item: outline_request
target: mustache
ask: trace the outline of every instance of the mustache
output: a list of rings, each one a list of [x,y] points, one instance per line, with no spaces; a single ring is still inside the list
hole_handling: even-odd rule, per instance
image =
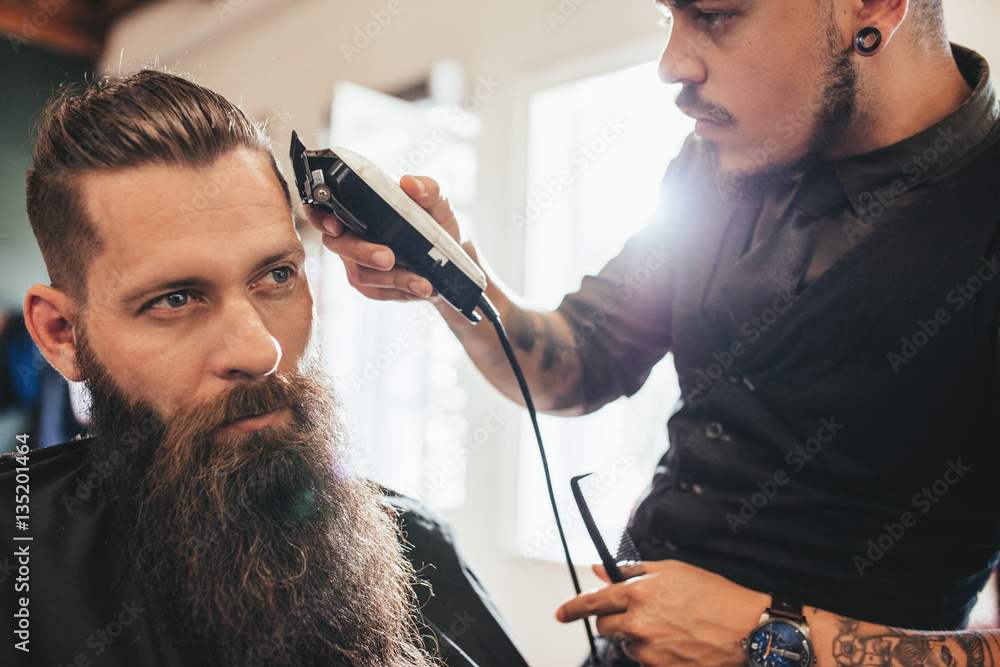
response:
[[[691,85],[685,85],[675,99],[675,104],[683,111],[689,115],[694,115],[724,125],[736,125],[736,118],[722,107],[709,102],[703,99],[697,89]]]
[[[295,383],[297,377],[293,374],[281,374],[275,373],[255,382],[235,386],[222,395],[209,400],[189,404],[181,409],[167,421],[179,421],[191,429],[202,432],[212,432],[239,419],[269,413],[288,408],[301,412],[301,390],[296,392]]]

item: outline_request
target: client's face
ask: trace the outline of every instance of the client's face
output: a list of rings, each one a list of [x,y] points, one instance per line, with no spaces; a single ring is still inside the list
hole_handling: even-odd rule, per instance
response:
[[[304,257],[274,175],[270,197],[260,198],[240,185],[217,193],[205,205],[175,219],[163,213],[182,210],[167,201],[191,190],[162,189],[163,178],[195,181],[219,175],[214,166],[206,172],[158,167],[123,173],[114,185],[142,195],[142,184],[123,182],[121,178],[154,176],[161,181],[162,200],[143,211],[122,211],[102,188],[88,190],[89,204],[101,199],[101,239],[131,213],[142,233],[104,243],[98,260],[118,274],[103,280],[103,295],[88,280],[88,304],[77,324],[77,364],[92,396],[93,459],[124,462],[103,483],[112,511],[125,529],[142,588],[189,664],[238,665],[263,661],[270,665],[425,665],[417,648],[409,568],[401,555],[394,522],[377,500],[371,487],[349,473],[338,406],[309,345],[312,303],[302,269]],[[268,189],[267,173],[249,156],[228,156],[244,162],[240,178]],[[140,290],[123,290],[122,273],[147,277]],[[108,322],[122,324],[115,340]],[[131,367],[145,359],[154,367]],[[135,262],[115,263],[125,255]],[[141,242],[145,253],[130,246]]]
[[[92,348],[127,394],[140,398],[166,417],[193,402],[207,402],[239,385],[296,367],[305,351],[311,334],[313,303],[305,271],[305,254],[282,189],[264,156],[246,151],[232,151],[206,167],[194,168],[154,164],[107,173],[92,173],[80,177],[81,201],[99,240],[99,249],[87,263],[84,315]],[[227,428],[234,432],[250,430],[288,419],[288,413],[251,415]]]

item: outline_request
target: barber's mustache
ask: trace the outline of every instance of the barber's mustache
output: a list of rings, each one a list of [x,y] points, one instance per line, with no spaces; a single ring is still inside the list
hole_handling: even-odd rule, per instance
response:
[[[700,95],[697,88],[691,85],[685,85],[675,99],[675,103],[685,114],[725,125],[736,125],[736,119],[724,108],[704,100]]]

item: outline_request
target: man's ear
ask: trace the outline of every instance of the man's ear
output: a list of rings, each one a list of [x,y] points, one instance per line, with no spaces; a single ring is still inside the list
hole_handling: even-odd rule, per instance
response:
[[[24,316],[27,329],[47,360],[69,381],[78,382],[81,378],[77,362],[77,345],[75,329],[78,311],[77,303],[62,291],[43,285],[33,285],[28,289],[24,303]]]
[[[868,55],[873,55],[885,48],[901,25],[909,10],[909,0],[863,0],[862,5],[855,18],[855,35],[863,29],[870,27],[876,28],[881,34],[881,42],[878,48]]]

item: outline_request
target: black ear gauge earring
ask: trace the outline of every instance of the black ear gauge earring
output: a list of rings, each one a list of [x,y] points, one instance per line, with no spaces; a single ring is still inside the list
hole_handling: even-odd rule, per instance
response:
[[[855,46],[858,52],[865,56],[870,56],[878,49],[882,42],[882,36],[880,32],[877,28],[869,26],[862,29],[858,32],[855,41]],[[870,38],[872,40],[869,45]]]

